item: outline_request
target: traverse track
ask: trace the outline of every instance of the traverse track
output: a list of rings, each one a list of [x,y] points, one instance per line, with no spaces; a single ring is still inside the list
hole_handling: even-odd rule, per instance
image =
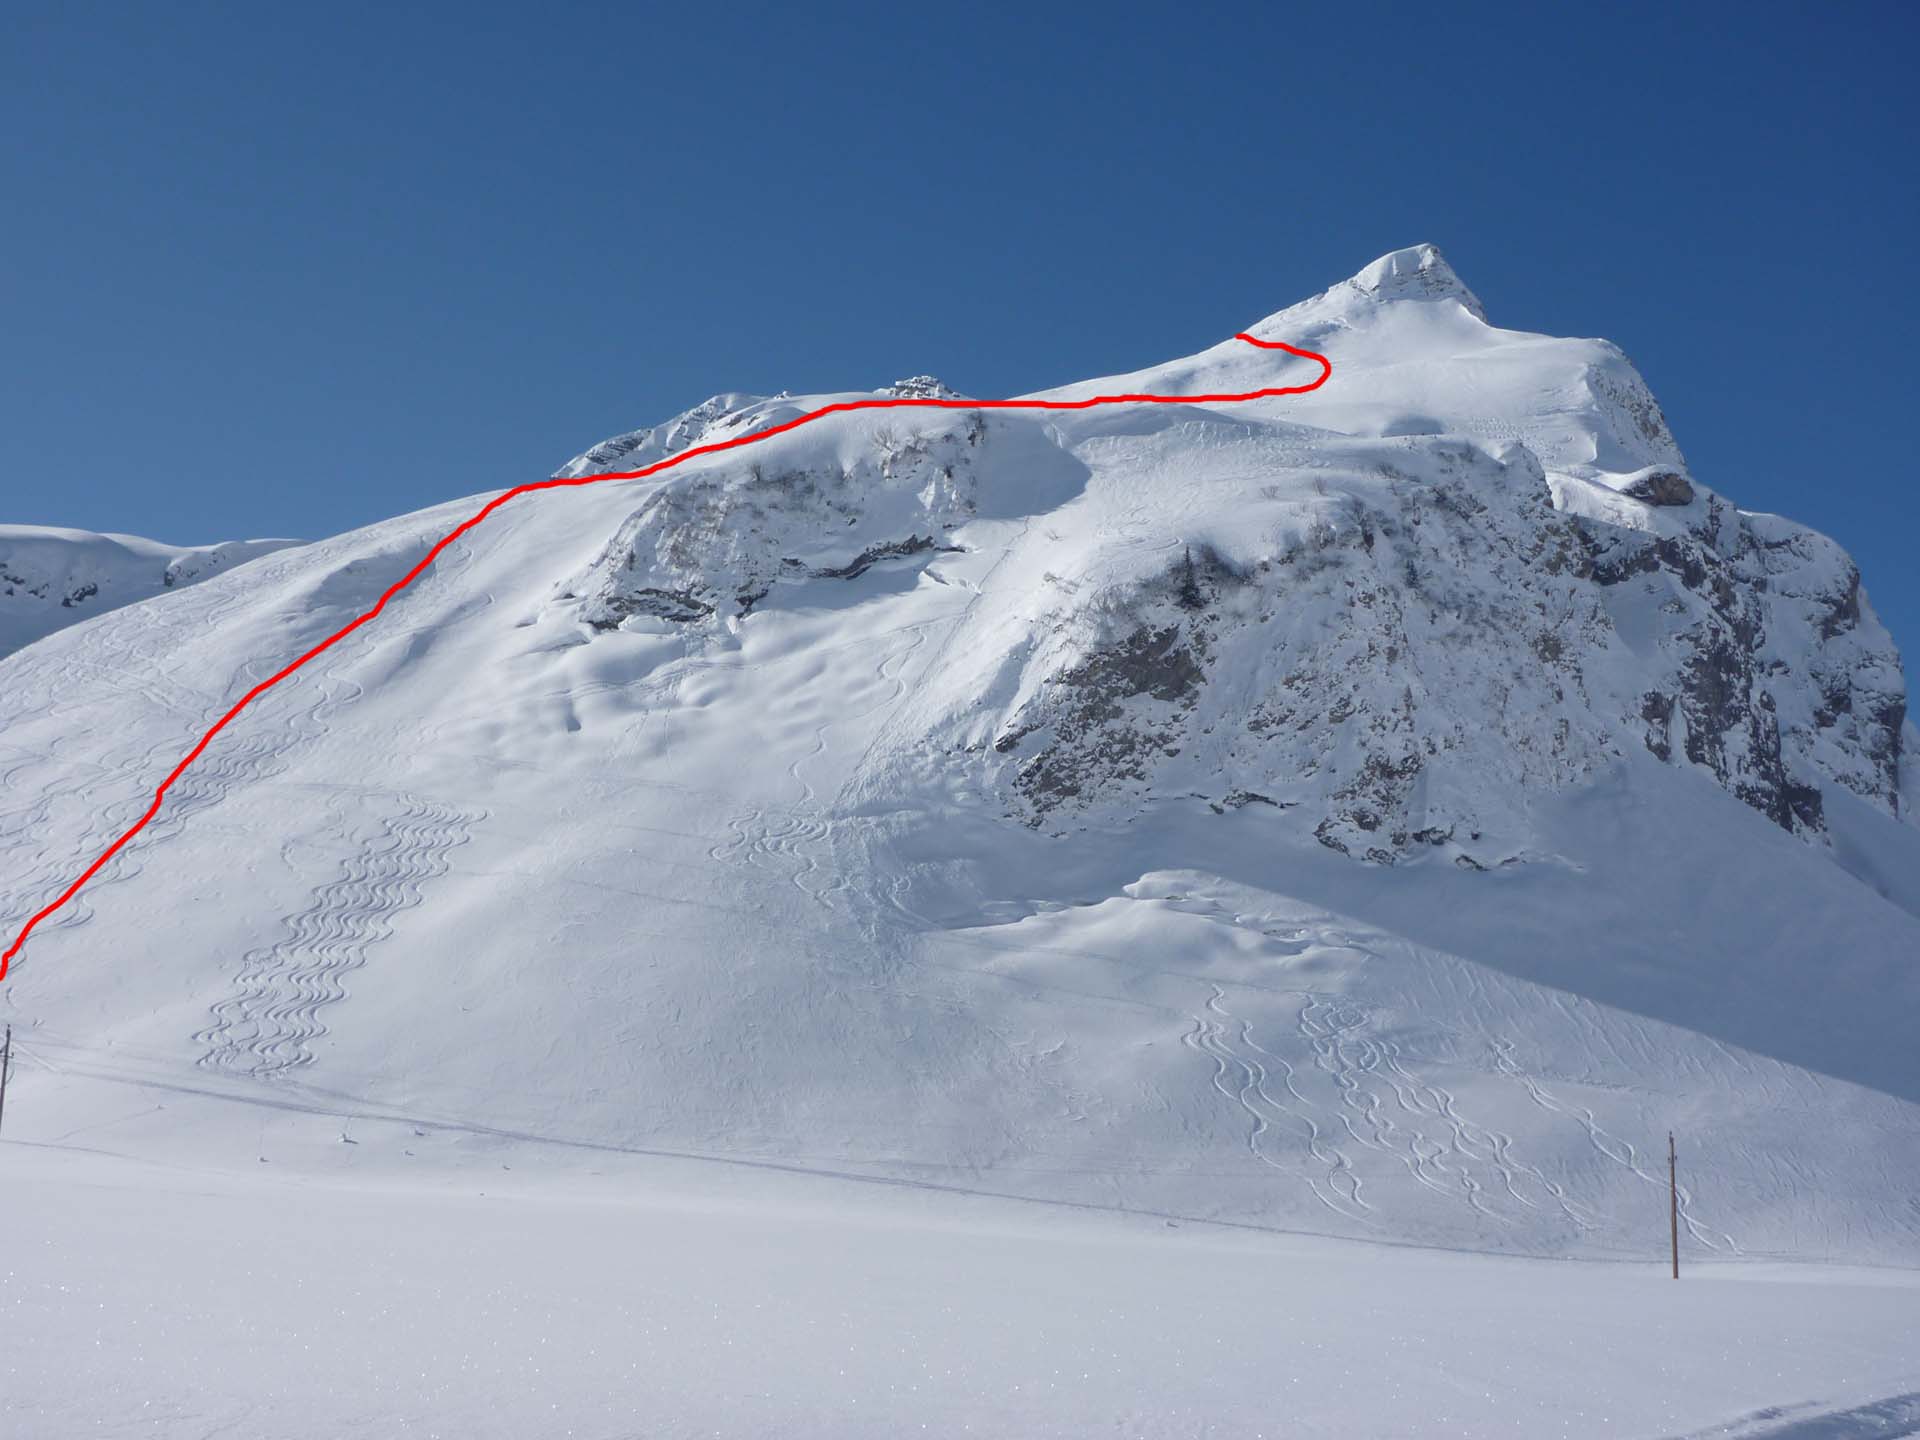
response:
[[[497,496],[457,527],[439,539],[407,573],[389,587],[372,607],[253,687],[215,721],[193,748],[162,780],[146,810],[52,901],[26,921],[0,958],[0,981],[37,927],[60,910],[157,816],[172,786],[202,756],[214,739],[261,695],[284,681],[382,613],[387,603],[424,573],[448,547],[516,498],[541,491],[647,478],[698,457],[757,443],[838,413],[887,408],[1005,409],[1069,411],[1123,404],[1228,404],[1310,392],[1325,384],[1333,369],[1326,356],[1279,341],[1267,341],[1239,332],[1234,338],[1261,349],[1278,351],[1318,363],[1321,373],[1308,383],[1231,393],[1169,395],[1138,393],[1093,396],[1076,400],[1016,399],[983,400],[927,397],[875,398],[835,402],[789,420],[722,441],[694,446],[640,469],[543,480],[517,486]]]

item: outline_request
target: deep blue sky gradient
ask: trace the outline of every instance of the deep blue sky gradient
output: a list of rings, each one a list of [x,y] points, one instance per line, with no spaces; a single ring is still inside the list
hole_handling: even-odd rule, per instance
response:
[[[0,518],[199,541],[265,534],[320,536],[436,501],[539,477],[604,435],[663,418],[721,390],[866,388],[926,370],[973,394],[1003,395],[1185,354],[1417,240],[1440,244],[1501,325],[1617,340],[1659,394],[1697,475],[1748,508],[1779,510],[1828,531],[1853,550],[1894,633],[1920,651],[1911,393],[1920,286],[1914,6],[1057,6],[221,5],[10,2],[0,22]]]

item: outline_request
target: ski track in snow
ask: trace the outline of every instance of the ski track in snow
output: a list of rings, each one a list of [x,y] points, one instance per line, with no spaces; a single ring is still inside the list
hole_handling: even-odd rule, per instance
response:
[[[383,639],[363,629],[332,650],[307,687],[289,687],[267,693],[181,776],[167,793],[167,804],[145,830],[151,842],[176,837],[189,820],[217,806],[237,789],[285,774],[296,755],[329,738],[334,713],[364,694],[364,687],[343,673],[367,657]],[[50,828],[56,803],[83,790],[144,778],[163,768],[182,743],[177,737],[156,742],[76,777],[40,788],[30,806],[0,813],[0,845],[11,854],[33,853],[37,862],[8,874],[0,898],[0,920],[11,926],[24,918],[34,897],[53,887],[81,854],[100,852],[150,805],[152,796],[139,789],[100,809],[69,853],[56,854],[33,838]],[[88,638],[88,647],[107,652],[102,659],[83,649],[82,667],[125,687],[131,675],[153,670],[134,647],[118,642],[121,628],[134,624],[143,635],[159,625],[149,605],[133,605],[111,613]],[[146,865],[140,853],[130,848],[121,850],[53,924],[62,930],[87,923],[94,913],[88,895],[139,877]],[[153,685],[134,680],[131,688],[156,708],[196,727],[207,707],[230,703],[219,696],[192,692],[193,707],[171,703]],[[68,708],[59,704],[67,661],[63,656],[61,671],[33,684],[34,670],[20,693],[40,697],[34,708],[56,715]],[[192,600],[208,599],[212,607],[194,626],[204,629],[245,602],[244,592],[228,597],[190,590]],[[253,688],[268,671],[268,662],[248,661],[228,680],[227,696]],[[36,762],[56,764],[56,752],[67,737],[61,734],[50,753],[15,752],[24,757],[7,772],[8,780]],[[439,581],[456,576],[472,558],[464,546],[453,546]],[[415,632],[401,632],[402,644]]]
[[[330,712],[338,705],[342,683],[331,669],[307,708],[267,707],[248,716],[252,723],[232,735],[226,744],[213,748],[169,791],[169,804],[148,831],[155,840],[171,839],[195,816],[218,806],[238,786],[254,784],[285,772],[294,753],[326,735]],[[24,810],[0,814],[0,843],[15,854],[34,853],[37,862],[7,877],[12,906],[0,902],[0,916],[25,905],[72,865],[72,856],[33,845],[29,837],[45,832],[57,802],[83,789],[151,774],[181,743],[175,737],[147,745],[140,753],[64,784],[49,785]],[[106,837],[125,827],[147,807],[150,797],[138,790],[103,808],[73,849],[80,854],[104,848]],[[95,891],[136,878],[145,868],[143,859],[123,849],[90,887]],[[56,923],[61,929],[87,923],[94,911],[84,894]],[[238,684],[253,684],[250,665],[235,678]]]
[[[1543,1170],[1517,1154],[1513,1135],[1463,1114],[1453,1090],[1414,1072],[1400,1043],[1380,1033],[1370,1009],[1351,996],[1300,990],[1296,1018],[1297,1035],[1335,1092],[1337,1125],[1354,1146],[1391,1156],[1421,1185],[1500,1225],[1514,1224],[1524,1211],[1555,1211],[1578,1232],[1603,1230],[1601,1218]],[[1193,1014],[1181,1043],[1212,1062],[1211,1086],[1238,1107],[1251,1128],[1245,1144],[1256,1159],[1303,1178],[1321,1204],[1350,1219],[1369,1221],[1377,1206],[1363,1197],[1364,1185],[1353,1158],[1314,1117],[1315,1104],[1298,1088],[1294,1064],[1256,1039],[1252,1022],[1235,1016],[1226,1008],[1224,988],[1215,984],[1201,1014]],[[1512,1042],[1490,1039],[1494,1073],[1522,1081],[1536,1106],[1578,1123],[1596,1152],[1649,1184],[1667,1183],[1638,1164],[1634,1147],[1604,1129],[1589,1109],[1559,1101],[1521,1070],[1512,1057]],[[1693,1196],[1682,1186],[1681,1213],[1691,1235],[1711,1251],[1738,1254],[1739,1248],[1729,1235],[1708,1229],[1693,1212]],[[1275,1159],[1273,1140],[1283,1135],[1295,1140],[1324,1176],[1315,1179]],[[1268,1080],[1278,1075],[1286,1099],[1271,1093]],[[1185,903],[1180,907],[1202,913],[1215,907]]]
[[[1414,1072],[1401,1044],[1381,1032],[1373,1012],[1354,995],[1305,990],[1290,992],[1298,1001],[1295,1029],[1315,1068],[1335,1088],[1337,1122],[1353,1145],[1393,1157],[1421,1185],[1500,1225],[1512,1224],[1521,1215],[1502,1213],[1501,1203],[1537,1213],[1553,1209],[1579,1232],[1601,1231],[1601,1219],[1540,1168],[1517,1155],[1513,1135],[1463,1114],[1453,1091]],[[1206,1007],[1218,1020],[1195,1015],[1182,1043],[1214,1059],[1214,1087],[1250,1113],[1256,1121],[1248,1147],[1265,1160],[1259,1141],[1272,1127],[1253,1101],[1291,1119],[1311,1158],[1328,1171],[1326,1182],[1349,1203],[1369,1212],[1377,1208],[1361,1198],[1362,1182],[1351,1153],[1327,1141],[1308,1111],[1315,1108],[1295,1083],[1295,1066],[1255,1038],[1251,1021],[1238,1020],[1238,1039],[1248,1054],[1235,1051],[1228,1036],[1224,989],[1213,983]],[[1203,898],[1178,896],[1167,899],[1173,908],[1258,932],[1290,956],[1310,949],[1307,930],[1278,931]],[[1585,1111],[1582,1123],[1590,1141],[1608,1158],[1621,1164],[1621,1145]],[[1280,1073],[1298,1111],[1277,1102],[1265,1089],[1269,1069]],[[1363,942],[1351,935],[1327,935],[1345,948],[1365,950]],[[1247,1082],[1236,1089],[1222,1082],[1236,1066]],[[1582,1118],[1573,1107],[1550,1107],[1558,1114]],[[1517,1074],[1496,1059],[1495,1074]],[[1695,1236],[1718,1250],[1702,1229]]]
[[[283,770],[287,748],[283,735],[266,726],[257,725],[211,755],[170,792],[171,805],[155,833],[156,840],[174,836],[193,817],[219,804],[237,785],[259,781]],[[46,791],[35,805],[0,819],[0,842],[13,854],[33,854],[37,860],[9,876],[8,888],[15,902],[0,908],[2,914],[24,906],[72,864],[70,856],[34,847],[27,837],[40,832],[55,802],[99,777],[90,776],[84,781]],[[103,809],[76,848],[89,851],[104,844],[103,836],[124,825],[148,806],[147,797],[136,792]],[[152,766],[178,747],[178,740],[168,739],[147,747],[137,758],[111,768],[107,780],[152,772]],[[122,851],[97,879],[96,890],[134,878],[144,869],[142,860]],[[83,924],[94,914],[91,905],[78,897],[75,906],[57,922],[62,929]]]
[[[375,841],[350,851],[339,878],[316,888],[307,907],[285,918],[286,936],[245,956],[233,994],[210,1007],[214,1023],[193,1038],[207,1049],[198,1062],[203,1067],[265,1079],[314,1062],[314,1042],[329,1033],[320,1011],[346,998],[345,977],[366,963],[369,950],[392,935],[397,915],[421,903],[426,883],[448,872],[450,851],[465,843],[480,815],[407,794],[386,797],[391,808]]]
[[[912,632],[910,644],[884,655],[874,667],[874,677],[888,685],[889,693],[875,704],[852,714],[834,714],[814,727],[812,748],[789,763],[786,773],[800,793],[795,805],[773,813],[758,805],[727,820],[728,839],[709,848],[708,858],[720,863],[740,863],[754,867],[767,866],[785,872],[791,884],[815,902],[829,909],[836,908],[832,896],[845,891],[848,883],[841,874],[817,889],[808,881],[824,868],[817,851],[832,840],[835,820],[818,803],[817,790],[802,772],[807,763],[827,752],[827,731],[893,711],[909,690],[903,675],[914,655],[925,645],[928,628],[951,622],[946,618],[903,627],[889,634]]]
[[[1348,1157],[1339,1148],[1324,1145],[1319,1125],[1303,1110],[1277,1100],[1267,1089],[1268,1066],[1234,1048],[1229,1026],[1235,1018],[1224,1007],[1222,989],[1215,984],[1206,1006],[1211,1015],[1192,1015],[1194,1028],[1182,1036],[1183,1044],[1213,1061],[1212,1087],[1242,1109],[1251,1127],[1245,1142],[1250,1153],[1260,1162],[1302,1179],[1320,1205],[1345,1218],[1367,1223],[1365,1212],[1374,1208],[1362,1198],[1360,1181]],[[1325,1180],[1316,1179],[1275,1158],[1260,1142],[1274,1127],[1275,1118],[1284,1123],[1305,1146],[1311,1158],[1327,1169]],[[1253,1043],[1247,1024],[1239,1026],[1241,1043],[1282,1066],[1286,1089],[1303,1107],[1307,1102],[1292,1087],[1292,1066]]]
[[[1513,1059],[1513,1041],[1498,1039],[1491,1042],[1494,1065],[1499,1071],[1522,1084],[1535,1105],[1554,1114],[1568,1117],[1580,1123],[1594,1149],[1609,1161],[1624,1168],[1649,1185],[1665,1190],[1668,1184],[1668,1177],[1650,1172],[1639,1164],[1636,1147],[1602,1127],[1590,1108],[1557,1099]],[[1710,1231],[1693,1212],[1693,1195],[1685,1184],[1677,1186],[1680,1217],[1694,1240],[1714,1252],[1738,1255],[1741,1249],[1732,1236],[1722,1231]]]

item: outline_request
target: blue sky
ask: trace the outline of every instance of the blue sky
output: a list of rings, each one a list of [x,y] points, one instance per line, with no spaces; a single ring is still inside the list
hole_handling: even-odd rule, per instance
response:
[[[865,388],[927,370],[976,395],[1007,394],[1185,354],[1417,240],[1440,244],[1501,325],[1616,339],[1654,385],[1698,476],[1749,508],[1778,510],[1827,530],[1852,549],[1894,634],[1920,651],[1909,388],[1918,322],[1913,6],[1450,7],[876,6],[102,5],[11,0],[0,14],[0,519],[132,531],[175,541],[333,532],[429,503],[538,477],[604,435],[662,418],[720,390]]]

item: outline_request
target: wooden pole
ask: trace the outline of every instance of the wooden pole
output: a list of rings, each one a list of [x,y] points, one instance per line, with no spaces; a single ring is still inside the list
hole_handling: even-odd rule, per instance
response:
[[[1670,1205],[1671,1275],[1675,1281],[1679,1278],[1678,1222],[1677,1179],[1677,1156],[1673,1133],[1669,1132]]]
[[[7,1081],[10,1068],[11,1040],[11,1024],[5,1028],[4,1048],[0,1048],[0,1126],[3,1126]]]

